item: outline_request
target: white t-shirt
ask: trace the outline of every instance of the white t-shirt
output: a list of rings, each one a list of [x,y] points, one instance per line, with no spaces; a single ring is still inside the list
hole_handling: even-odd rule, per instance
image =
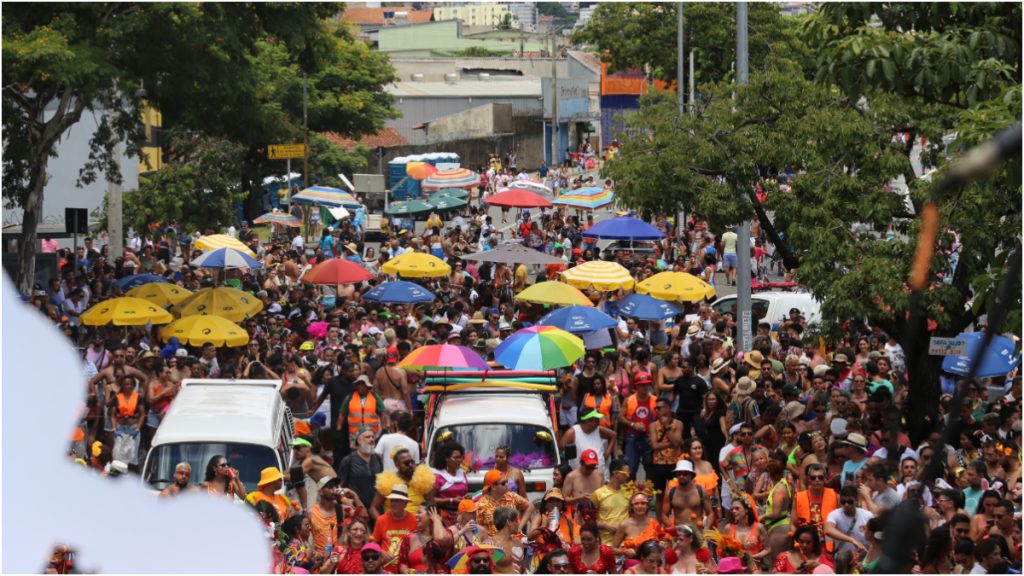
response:
[[[292,239],[291,244],[292,249],[296,250],[301,252],[304,248],[304,240],[301,234],[298,234]]]
[[[398,471],[391,456],[393,450],[397,447],[405,448],[409,450],[413,458],[413,463],[420,463],[419,443],[402,433],[383,434],[377,443],[374,451],[383,460],[383,470]]]
[[[850,517],[845,514],[842,508],[838,508],[832,511],[828,516],[826,522],[832,522],[839,531],[846,535],[853,537],[867,547],[868,543],[865,536],[866,526],[869,520],[873,517],[872,513],[864,509],[857,507],[854,516]],[[846,542],[836,542],[837,546],[837,550],[852,547],[852,545]],[[832,537],[827,540],[833,541]]]

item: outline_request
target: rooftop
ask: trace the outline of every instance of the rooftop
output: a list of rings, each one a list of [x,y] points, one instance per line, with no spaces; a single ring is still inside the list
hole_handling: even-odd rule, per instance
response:
[[[374,134],[366,135],[357,140],[343,136],[335,132],[325,132],[321,134],[334,144],[339,146],[350,152],[354,150],[360,144],[370,149],[395,147],[409,144],[408,140],[393,128],[383,128]]]
[[[408,15],[404,18],[391,20],[396,23],[415,24],[429,22],[432,17],[432,10],[416,10],[410,5],[382,7],[372,7],[358,6],[348,3],[341,17],[342,21],[364,26],[385,25],[384,12],[403,12]]]
[[[568,52],[569,56],[575,59],[590,69],[597,74],[601,74],[601,62],[599,57],[595,53],[575,50],[569,50]]]
[[[454,98],[477,97],[506,97],[515,98],[534,97],[538,98],[542,96],[541,78],[511,80],[496,79],[489,81],[459,81],[453,84],[442,82],[397,82],[386,87],[387,92],[398,98],[435,97],[450,97]]]

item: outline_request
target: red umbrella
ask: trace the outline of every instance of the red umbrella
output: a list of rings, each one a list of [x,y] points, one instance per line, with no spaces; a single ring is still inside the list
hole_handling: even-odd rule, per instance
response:
[[[372,274],[365,268],[351,261],[341,258],[332,258],[314,266],[303,275],[300,281],[316,284],[324,284],[329,285],[355,283],[362,282],[373,278]]]
[[[552,203],[545,198],[532,191],[519,188],[509,188],[485,200],[485,204],[503,207],[528,208],[536,208],[541,207],[545,208],[552,207]]]

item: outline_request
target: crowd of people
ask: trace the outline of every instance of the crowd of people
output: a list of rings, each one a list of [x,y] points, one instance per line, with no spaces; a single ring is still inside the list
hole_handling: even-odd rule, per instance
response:
[[[295,231],[290,238],[268,239],[243,222],[236,234],[257,256],[264,268],[225,275],[188,264],[199,252],[172,222],[111,260],[108,245],[87,240],[76,256],[62,250],[60,276],[26,297],[80,346],[89,378],[81,426],[72,443],[71,456],[102,474],[137,473],[163,415],[186,378],[283,378],[282,396],[295,418],[294,462],[307,481],[283,492],[290,471],[266,468],[255,487],[245,487],[225,455],[208,461],[201,484],[188,463],[180,464],[162,498],[197,490],[247,503],[267,527],[278,573],[868,573],[882,563],[888,526],[898,514],[914,512],[926,519],[911,559],[893,571],[929,573],[1019,573],[1021,565],[1021,375],[967,382],[963,411],[952,415],[948,394],[936,421],[956,428],[951,442],[910,441],[904,416],[908,398],[907,359],[895,335],[851,318],[838,341],[822,340],[796,308],[781,323],[760,322],[750,350],[735,347],[736,318],[703,302],[686,303],[684,312],[664,323],[620,317],[611,347],[589,350],[577,364],[560,370],[556,406],[561,461],[544,496],[532,502],[510,446],[500,448],[479,492],[470,492],[463,447],[453,437],[437,448],[435,462],[424,462],[422,373],[397,366],[417,346],[444,343],[468,346],[488,360],[499,343],[549,310],[512,298],[529,285],[589,260],[611,259],[626,267],[638,282],[662,270],[685,271],[722,286],[735,282],[736,233],[714,234],[694,216],[680,232],[665,214],[652,220],[667,236],[647,252],[602,250],[582,234],[595,220],[558,210],[519,212],[514,223],[500,230],[479,202],[418,234],[395,225],[376,249],[365,242],[365,222],[334,221],[315,242]],[[158,340],[154,328],[82,326],[80,314],[103,299],[122,296],[114,280],[139,271],[158,274],[190,291],[227,282],[261,299],[263,311],[241,323],[251,339],[246,347],[189,346]],[[451,276],[419,280],[437,295],[432,304],[379,304],[360,297],[385,278],[336,288],[303,283],[303,272],[324,258],[347,258],[378,274],[381,264],[408,251],[432,252],[452,265]],[[561,258],[563,263],[536,268],[464,261],[459,256],[492,248],[512,240]],[[138,442],[130,462],[114,459],[115,443],[128,435]],[[587,292],[598,307],[612,312],[623,292]],[[938,460],[942,474],[926,474],[927,465]]]

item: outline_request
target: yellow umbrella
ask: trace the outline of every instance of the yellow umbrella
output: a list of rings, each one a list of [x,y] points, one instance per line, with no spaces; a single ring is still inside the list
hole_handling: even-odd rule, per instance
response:
[[[143,299],[126,296],[103,301],[95,305],[81,314],[81,323],[91,326],[113,324],[118,326],[154,324],[163,324],[173,321],[174,317],[170,313],[151,302]]]
[[[195,246],[204,251],[214,250],[220,248],[232,248],[244,252],[250,256],[257,257],[251,249],[238,239],[224,234],[216,234],[201,237],[195,241]]]
[[[452,267],[440,259],[430,254],[418,252],[407,252],[386,262],[380,270],[386,274],[412,278],[441,277],[450,275]]]
[[[216,315],[235,322],[239,322],[260,312],[263,308],[263,302],[251,294],[229,287],[218,287],[201,289],[173,307],[173,311],[180,316],[207,315]]]
[[[636,291],[642,294],[648,294],[656,298],[669,301],[683,301],[694,302],[714,298],[716,293],[714,288],[705,282],[690,274],[681,272],[666,271],[657,274],[637,284]]]
[[[172,284],[164,282],[152,282],[134,288],[126,293],[127,296],[144,299],[156,304],[161,307],[165,307],[172,304],[177,304],[192,295],[192,292],[182,287]]]
[[[626,268],[615,262],[601,261],[589,261],[562,272],[563,280],[570,285],[582,289],[587,289],[592,287],[600,291],[630,290],[634,285],[635,281]]]
[[[515,296],[516,300],[549,305],[564,306],[576,305],[594,307],[594,303],[578,289],[567,284],[553,281],[544,281],[528,287]]]
[[[160,332],[161,337],[165,342],[172,337],[177,337],[182,344],[189,344],[193,346],[201,346],[207,343],[211,343],[218,347],[225,346],[230,347],[245,346],[249,341],[249,335],[245,330],[223,317],[211,315],[196,315],[184,317],[162,328]]]

